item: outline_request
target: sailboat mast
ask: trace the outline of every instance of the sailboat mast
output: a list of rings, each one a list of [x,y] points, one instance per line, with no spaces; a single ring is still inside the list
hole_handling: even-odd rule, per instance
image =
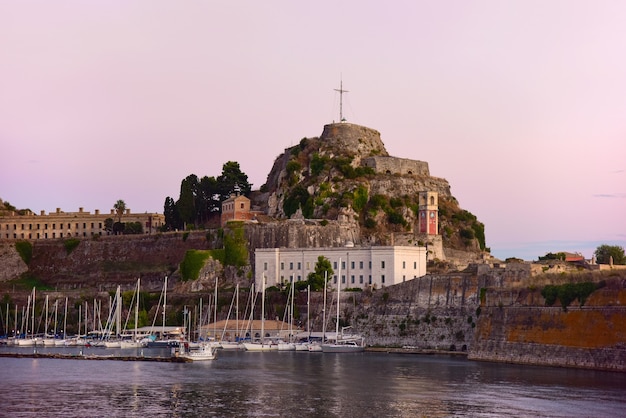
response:
[[[337,280],[337,306],[336,327],[336,338],[338,338],[339,334],[339,326],[340,302],[340,298],[341,276],[341,264],[342,262],[340,257],[339,260],[339,264]]]
[[[239,335],[239,317],[238,313],[239,309],[239,304],[238,300],[239,296],[239,284],[237,284],[236,287],[236,322],[235,339],[237,342]]]
[[[140,278],[138,278],[137,283],[137,294],[135,306],[135,331],[134,336],[135,342],[137,339],[138,317],[139,300],[140,282]]]
[[[66,297],[65,305],[64,320],[63,338],[65,339],[66,337],[67,331],[67,317],[68,301],[68,297]]]
[[[325,341],[326,321],[326,311],[327,295],[327,291],[328,271],[325,271],[324,290],[323,308],[323,312],[322,343],[326,342]]]
[[[162,336],[166,335],[165,334],[166,318],[166,311],[167,291],[167,276],[165,276],[164,287],[164,292],[163,290],[164,295],[163,306],[163,319],[162,332]]]
[[[44,334],[44,338],[47,338],[48,332],[48,311],[49,295],[46,295],[45,302],[45,315]]]
[[[310,285],[308,285],[307,288],[307,324],[308,340],[310,341],[311,334],[310,327]]]
[[[32,329],[31,335],[33,339],[35,336],[35,325],[34,327],[35,321],[35,288],[33,287],[32,307],[32,312],[31,316],[32,318],[32,326],[31,331]]]
[[[264,308],[265,304],[265,286],[266,282],[265,280],[265,276],[263,273],[262,284],[262,304],[261,325],[261,343],[265,342],[264,341],[264,330],[265,312]]]
[[[214,300],[214,334],[214,338],[217,338],[216,326],[217,318],[217,306],[218,298],[217,300],[218,294],[218,277],[215,278]]]

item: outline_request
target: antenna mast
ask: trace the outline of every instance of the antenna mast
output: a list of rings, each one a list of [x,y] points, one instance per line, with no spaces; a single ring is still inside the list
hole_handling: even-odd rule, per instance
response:
[[[346,120],[343,118],[342,103],[342,99],[343,93],[347,93],[348,91],[343,89],[342,86],[342,78],[340,78],[340,89],[333,89],[336,91],[340,93],[340,122],[344,122]]]

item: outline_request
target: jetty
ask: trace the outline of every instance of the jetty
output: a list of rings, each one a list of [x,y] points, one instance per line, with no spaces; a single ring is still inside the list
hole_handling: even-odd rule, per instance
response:
[[[71,354],[49,353],[0,353],[0,358],[24,358],[47,359],[81,360],[103,360],[126,361],[139,361],[156,362],[179,363],[186,363],[191,362],[191,360],[183,357],[173,356],[169,357],[141,356],[128,356],[106,355],[93,355]]]

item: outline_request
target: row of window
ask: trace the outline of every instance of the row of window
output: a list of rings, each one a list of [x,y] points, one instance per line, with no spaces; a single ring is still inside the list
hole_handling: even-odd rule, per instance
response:
[[[356,284],[357,280],[355,275],[350,275],[350,284]],[[358,284],[364,284],[364,275],[359,275],[358,280]],[[346,285],[346,276],[342,274],[341,279],[341,283]],[[370,285],[372,284],[372,276],[369,274],[367,283]],[[285,279],[285,276],[281,276],[281,283],[288,283],[288,280]],[[333,283],[336,284],[337,282],[337,275],[333,275]],[[385,282],[385,275],[381,275],[381,283],[384,284]],[[299,274],[296,278],[296,281],[301,281],[302,278]],[[403,283],[406,279],[406,276],[402,275]]]
[[[26,229],[31,230],[35,229],[37,230],[42,229],[41,224],[37,223],[39,224],[35,224],[36,228],[33,228],[33,224],[28,224],[28,228],[25,228],[26,224],[21,224],[21,231]],[[72,229],[72,224],[67,222],[67,229]],[[60,222],[59,229],[63,229],[65,224]],[[103,225],[102,222],[98,223],[98,228],[102,229]],[[49,224],[43,224],[43,229],[48,229]],[[87,223],[82,223],[82,228],[85,229],[87,228]],[[5,226],[5,230],[9,230],[11,225],[7,224]],[[56,223],[53,223],[51,229],[56,229]],[[75,223],[75,229],[79,229],[79,223]],[[13,224],[13,230],[17,230],[17,224]],[[91,226],[92,230],[95,226],[95,223],[92,221]]]
[[[297,266],[296,270],[301,270],[301,262],[289,262],[289,270],[294,270],[295,265]],[[363,270],[364,266],[364,261],[359,261],[359,269]],[[281,261],[280,268],[281,270],[285,270],[286,263]],[[346,268],[346,261],[341,261],[341,268],[345,270]],[[356,262],[352,260],[351,265],[352,270],[356,269]],[[338,262],[334,261],[333,264],[333,269],[337,270],[338,266]],[[268,271],[268,263],[264,261],[264,270]],[[383,259],[381,262],[381,268],[385,269],[385,262]],[[417,261],[413,261],[413,269],[417,269]],[[306,269],[310,271],[310,262],[306,262]],[[402,261],[402,268],[405,269],[406,267],[406,261]],[[369,261],[369,269],[372,270],[372,261]]]
[[[7,239],[42,239],[57,238],[57,233],[54,232],[50,234],[46,233],[41,234],[39,233],[34,234],[29,232],[28,234],[22,233],[18,234],[16,233],[10,234],[6,232],[5,237]],[[86,231],[81,234],[77,232],[73,235],[70,233],[65,234],[65,236],[62,232],[58,234],[58,238],[71,237],[87,237],[88,235]],[[100,235],[102,233],[97,233],[91,232],[89,236]]]

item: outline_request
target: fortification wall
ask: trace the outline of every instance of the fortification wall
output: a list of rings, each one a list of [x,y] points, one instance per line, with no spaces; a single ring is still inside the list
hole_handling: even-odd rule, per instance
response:
[[[528,289],[499,291],[491,290],[486,294],[481,308],[482,313],[477,323],[475,338],[471,345],[468,357],[473,360],[480,360],[526,364],[586,368],[601,370],[626,371],[626,281],[619,279],[607,279],[605,287],[597,290],[590,295],[584,306],[574,303],[565,310],[558,303],[553,307],[546,307],[539,290],[532,291]]]
[[[423,161],[387,156],[375,156],[362,159],[361,163],[365,166],[372,168],[376,173],[385,174],[410,175],[419,176],[430,176],[428,163]]]

